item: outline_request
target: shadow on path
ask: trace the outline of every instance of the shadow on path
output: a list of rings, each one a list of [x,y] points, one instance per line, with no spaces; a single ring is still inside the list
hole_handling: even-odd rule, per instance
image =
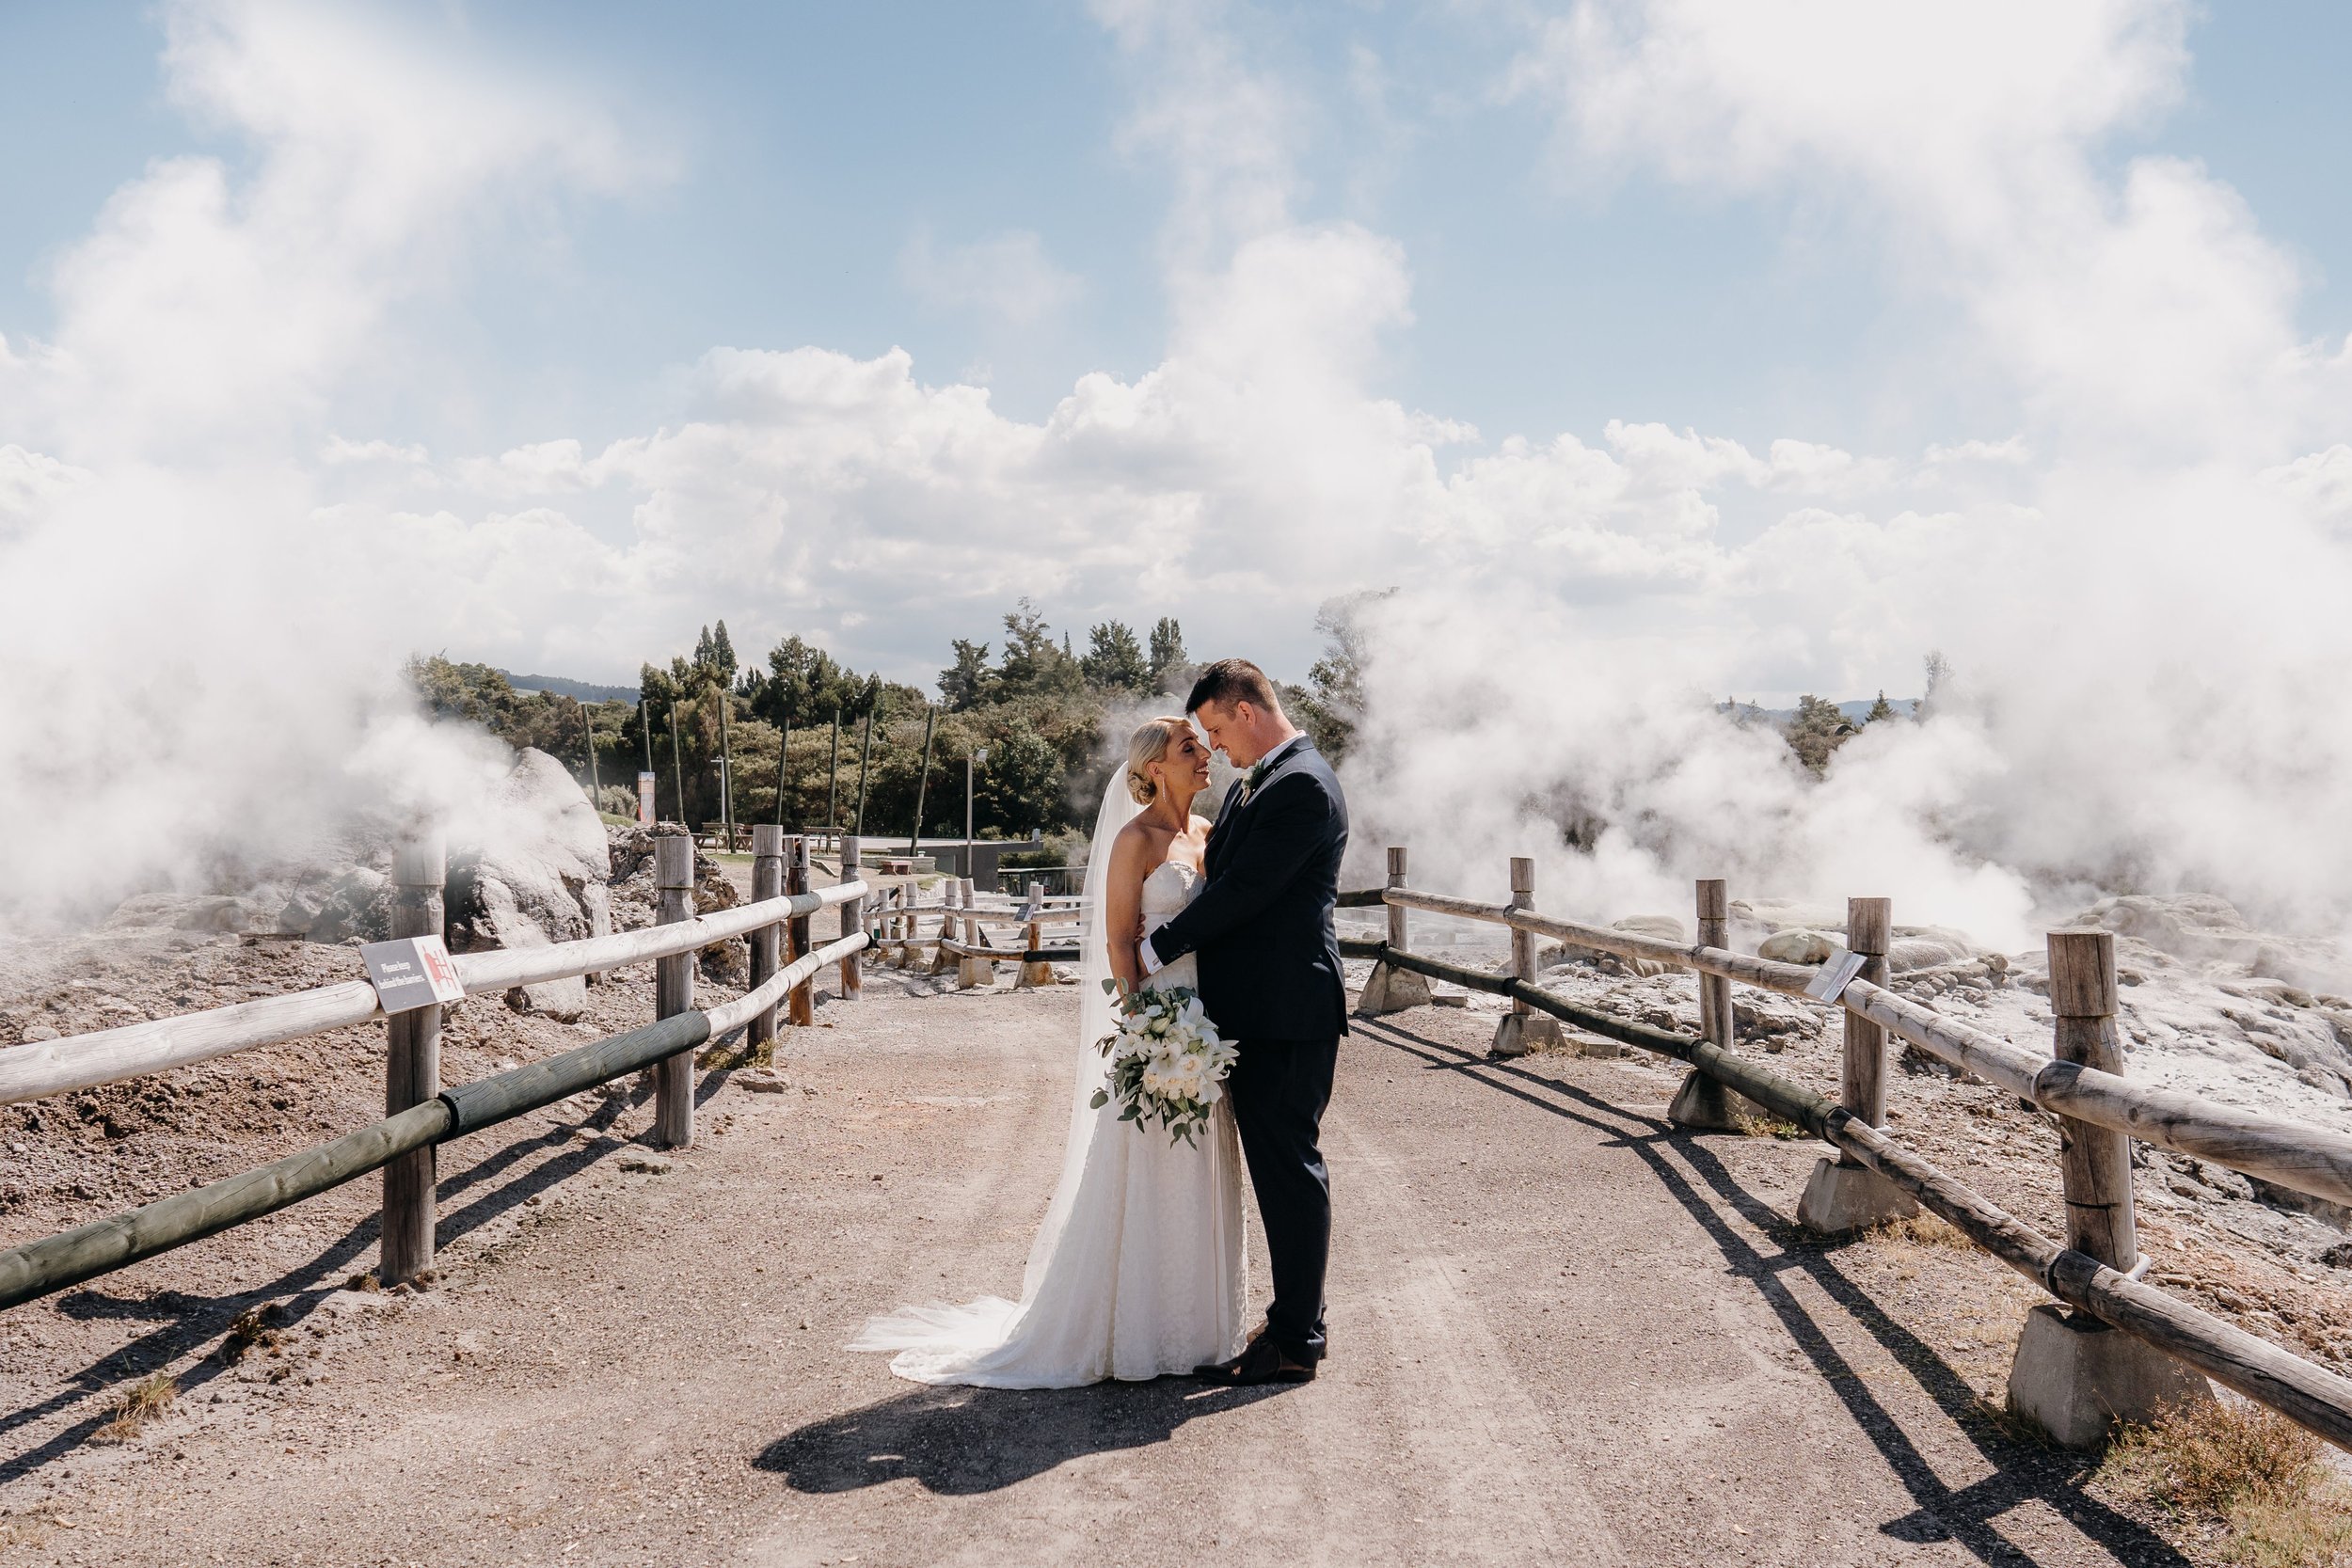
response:
[[[79,1403],[87,1405],[121,1384],[167,1364],[223,1330],[244,1309],[276,1301],[285,1314],[280,1327],[299,1324],[375,1244],[381,1215],[372,1212],[306,1260],[267,1282],[213,1297],[167,1290],[145,1297],[116,1294],[96,1284],[72,1289],[55,1298],[60,1314],[79,1321],[116,1319],[156,1325],[65,1379],[57,1393],[0,1415],[0,1438]],[[576,1142],[579,1130],[606,1131],[629,1107],[650,1096],[647,1089],[601,1101],[589,1115],[491,1148],[461,1170],[448,1170],[456,1144],[439,1146],[444,1166],[437,1181],[437,1245],[441,1248],[626,1146],[614,1141]],[[73,1452],[110,1417],[103,1408],[91,1410],[37,1445],[13,1453],[0,1449],[0,1483],[11,1481]],[[180,1373],[180,1392],[184,1398],[230,1369],[216,1356],[207,1356]],[[548,1156],[525,1169],[516,1169],[535,1154]],[[449,1204],[470,1194],[470,1200],[453,1210]]]
[[[2163,1568],[2189,1568],[2189,1561],[2146,1527],[2080,1491],[2095,1459],[2005,1440],[1988,1418],[1975,1389],[1931,1348],[1891,1317],[1838,1268],[1832,1255],[1836,1246],[1805,1233],[1740,1184],[1699,1135],[1610,1103],[1581,1088],[1518,1064],[1494,1061],[1380,1019],[1350,1021],[1365,1037],[1417,1058],[1430,1070],[1474,1082],[1604,1135],[1606,1145],[1633,1150],[1722,1253],[1731,1274],[1756,1288],[1916,1505],[1913,1513],[1880,1526],[1887,1537],[1913,1544],[1951,1541],[1985,1563],[2031,1563],[2036,1560],[1994,1528],[1998,1515],[2029,1500],[2043,1503],[2120,1560]],[[1994,1474],[1963,1488],[1950,1487],[1785,1281],[1785,1273],[1803,1272],[1904,1369],[1994,1468]],[[1691,1175],[1781,1249],[1768,1255],[1729,1224]],[[1691,1172],[1665,1155],[1671,1148]]]
[[[755,1468],[780,1474],[794,1490],[813,1494],[837,1494],[911,1478],[934,1494],[966,1496],[1001,1490],[1088,1455],[1166,1443],[1185,1421],[1239,1408],[1286,1390],[1275,1387],[1221,1389],[1174,1377],[1149,1383],[1109,1384],[1058,1390],[1006,1390],[956,1387],[921,1388],[802,1427],[769,1445],[754,1461]]]

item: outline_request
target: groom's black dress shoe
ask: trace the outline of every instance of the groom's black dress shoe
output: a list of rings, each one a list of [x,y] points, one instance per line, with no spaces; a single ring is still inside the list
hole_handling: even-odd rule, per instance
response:
[[[1192,1376],[1197,1380],[1217,1386],[1237,1386],[1312,1381],[1316,1374],[1315,1361],[1298,1359],[1285,1354],[1268,1337],[1262,1336],[1252,1339],[1237,1356],[1226,1361],[1195,1367]]]

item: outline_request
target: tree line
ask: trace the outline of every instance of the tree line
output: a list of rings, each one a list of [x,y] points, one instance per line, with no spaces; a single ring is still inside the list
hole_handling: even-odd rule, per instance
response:
[[[1179,703],[1198,673],[1176,617],[1161,617],[1144,633],[1116,619],[1088,627],[1082,651],[1025,598],[1003,616],[1000,640],[953,640],[932,691],[850,668],[798,635],[786,636],[757,660],[740,659],[723,620],[702,629],[691,654],[641,666],[638,702],[586,703],[548,692],[519,692],[494,668],[436,657],[413,658],[407,673],[425,706],[437,716],[478,721],[517,746],[534,746],[566,763],[610,816],[633,816],[637,772],[654,772],[658,816],[699,825],[722,819],[722,773],[735,820],[862,831],[870,837],[913,834],[919,798],[923,836],[960,837],[964,830],[964,760],[978,749],[986,761],[973,769],[972,827],[984,839],[1044,838],[1047,859],[1072,847],[1054,840],[1089,828],[1110,760],[1104,720],[1161,693]],[[1317,621],[1333,644],[1305,688],[1284,686],[1286,705],[1328,751],[1343,751],[1353,724],[1358,655],[1343,601]]]

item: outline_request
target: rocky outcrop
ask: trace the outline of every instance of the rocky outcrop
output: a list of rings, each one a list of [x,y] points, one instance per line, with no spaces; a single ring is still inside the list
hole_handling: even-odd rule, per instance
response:
[[[605,828],[578,784],[557,760],[534,749],[525,749],[492,794],[479,820],[479,842],[452,847],[447,900],[451,943],[454,950],[531,947],[608,934],[612,929],[608,887],[612,870]],[[516,989],[506,1000],[519,1010],[542,1012],[568,1022],[586,1008],[585,978],[575,976]]]
[[[1820,931],[1803,927],[1792,927],[1775,931],[1764,938],[1756,950],[1759,958],[1772,961],[1794,964],[1816,965],[1825,962],[1845,945],[1843,942]]]

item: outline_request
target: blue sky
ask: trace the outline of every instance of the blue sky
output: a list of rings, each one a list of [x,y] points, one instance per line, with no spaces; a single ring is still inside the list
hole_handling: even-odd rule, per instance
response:
[[[928,379],[984,376],[1005,412],[1036,419],[1089,369],[1138,375],[1157,361],[1167,335],[1159,234],[1169,197],[1167,170],[1119,143],[1134,68],[1078,5],[1013,0],[1004,5],[420,7],[393,12],[427,40],[580,83],[675,168],[674,177],[619,200],[574,203],[552,233],[514,234],[429,315],[479,398],[414,400],[373,435],[486,449],[559,435],[612,437],[666,411],[665,372],[717,344],[773,349],[818,343],[863,356],[900,344]],[[1365,4],[1295,8],[1248,19],[1248,48],[1305,87],[1304,214],[1358,219],[1397,239],[1412,268],[1414,326],[1393,343],[1379,384],[1391,395],[1500,435],[1596,434],[1608,419],[1659,420],[1757,443],[1784,434],[1860,446],[1920,439],[1949,410],[1894,388],[1918,368],[1904,346],[1926,310],[1802,197],[1728,198],[1637,180],[1581,182],[1560,172],[1540,105],[1502,98],[1512,29],[1473,7]],[[1,100],[0,329],[20,340],[50,326],[43,269],[151,158],[193,150],[240,157],[240,138],[200,127],[165,100],[156,14],[145,5],[31,3],[0,10],[0,51],[26,63]],[[2185,102],[2151,129],[2112,138],[2114,156],[2158,149],[2204,159],[2310,272],[2302,319],[2315,334],[2352,323],[2352,206],[2342,199],[2343,154],[2352,148],[2352,102],[2336,78],[2352,50],[2352,9],[2308,0],[2202,12]],[[1034,230],[1054,264],[1081,280],[1068,309],[1015,330],[922,293],[903,275],[910,245],[966,244],[1008,229]],[[1358,82],[1370,57],[1388,81],[1386,115],[1370,112]]]

